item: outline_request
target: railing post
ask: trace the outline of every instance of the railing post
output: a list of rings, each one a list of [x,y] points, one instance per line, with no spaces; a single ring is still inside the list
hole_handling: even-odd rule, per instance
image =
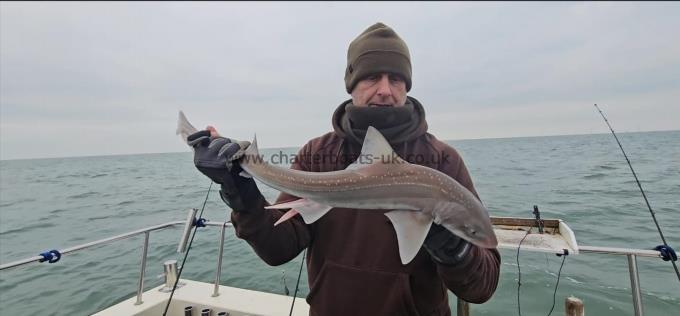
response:
[[[214,286],[214,291],[211,297],[215,297],[219,296],[219,288],[221,272],[223,253],[225,234],[226,227],[226,223],[225,222],[222,226],[221,230],[221,234],[218,260]]]
[[[138,286],[137,299],[135,305],[139,305],[143,303],[142,298],[144,283],[145,270],[147,257],[149,237],[150,233],[149,231],[146,231],[145,234],[141,264],[141,268],[140,275],[138,282]]]
[[[469,303],[459,298],[457,298],[457,316],[468,316],[470,315],[469,308]]]
[[[572,296],[565,299],[565,315],[568,316],[584,316],[584,306],[582,301],[578,298]]]
[[[628,260],[629,272],[630,276],[634,307],[635,315],[638,316],[642,316],[643,314],[642,299],[640,285],[639,276],[636,259],[636,255],[632,254],[627,255]]]

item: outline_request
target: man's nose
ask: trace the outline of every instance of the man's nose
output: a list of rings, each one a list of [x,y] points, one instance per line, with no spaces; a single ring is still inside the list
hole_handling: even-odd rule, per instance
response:
[[[380,78],[378,83],[378,87],[377,94],[382,97],[389,96],[391,95],[391,90],[389,84],[389,77],[387,74],[383,74]]]

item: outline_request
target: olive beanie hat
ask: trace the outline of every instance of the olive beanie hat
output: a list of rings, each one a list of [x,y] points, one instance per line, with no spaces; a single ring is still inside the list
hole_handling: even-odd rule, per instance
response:
[[[409,50],[406,44],[397,34],[393,29],[382,23],[376,23],[368,28],[349,44],[347,56],[347,65],[345,76],[346,91],[350,94],[358,82],[370,75],[384,72],[396,74],[403,78],[406,84],[406,91],[411,90],[411,77],[412,73]]]

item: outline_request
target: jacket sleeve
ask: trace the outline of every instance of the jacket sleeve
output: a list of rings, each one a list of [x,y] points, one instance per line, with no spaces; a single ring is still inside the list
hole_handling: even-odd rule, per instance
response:
[[[448,266],[441,264],[437,264],[438,272],[447,288],[453,292],[456,296],[468,302],[480,304],[489,300],[495,291],[498,283],[500,270],[500,255],[497,249],[487,249],[472,245],[470,251],[465,259],[461,262],[454,266]],[[467,169],[460,155],[452,147],[447,148],[440,152],[448,157],[448,159],[442,159],[443,163],[440,166],[440,170],[452,177],[469,190],[479,199]]]
[[[273,224],[288,210],[267,210],[263,208],[269,204],[265,202],[260,207],[244,212],[236,212],[232,211],[231,218],[237,237],[246,240],[260,258],[268,264],[274,266],[283,264],[295,258],[304,249],[309,245],[311,237],[308,226],[303,222],[300,216],[296,216],[276,226]],[[276,202],[291,200],[296,198],[285,194],[281,194]],[[305,170],[302,166],[302,162],[295,160],[290,168]],[[306,150],[308,146],[306,144],[300,151],[296,157],[300,157],[302,152]]]

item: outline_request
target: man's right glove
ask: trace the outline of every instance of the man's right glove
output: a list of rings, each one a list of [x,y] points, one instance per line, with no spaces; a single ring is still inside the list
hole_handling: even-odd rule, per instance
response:
[[[437,224],[433,223],[423,245],[425,249],[429,252],[434,261],[447,266],[454,266],[464,261],[472,246],[473,245],[452,233],[442,226]]]
[[[240,174],[243,170],[238,163],[238,159],[243,156],[244,150],[249,146],[249,142],[244,142],[232,141],[231,139],[222,137],[211,137],[209,130],[203,130],[188,136],[187,139],[188,144],[194,148],[194,163],[198,170],[215,182],[221,185],[220,195],[223,201],[236,212],[246,212],[255,209],[261,209],[266,205],[266,201],[252,178],[240,176]]]

